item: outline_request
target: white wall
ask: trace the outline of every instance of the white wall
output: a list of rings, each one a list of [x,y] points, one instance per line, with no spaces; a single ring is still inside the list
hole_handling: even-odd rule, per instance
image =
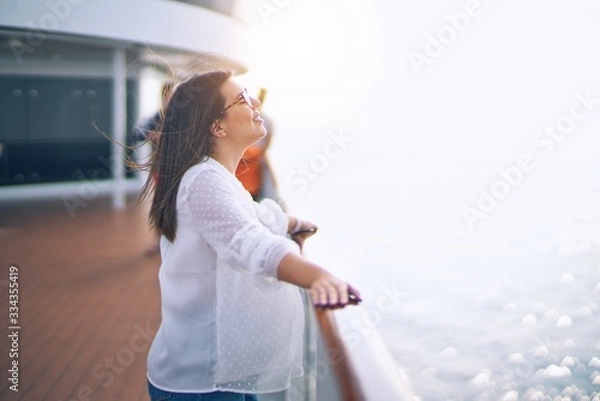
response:
[[[103,38],[197,52],[216,52],[244,65],[252,43],[245,41],[246,27],[236,20],[209,10],[173,1],[157,0],[51,0],[45,1],[27,0],[0,3],[0,27],[15,28],[28,30],[25,43],[34,48],[43,44],[44,34],[39,33],[40,29],[45,32],[69,34]]]

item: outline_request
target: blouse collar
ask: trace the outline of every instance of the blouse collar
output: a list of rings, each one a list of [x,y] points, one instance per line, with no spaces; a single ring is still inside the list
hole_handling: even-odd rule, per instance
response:
[[[241,183],[234,174],[231,173],[228,169],[215,159],[209,156],[207,156],[205,160],[205,162],[216,170],[222,175],[235,182],[236,186],[243,188],[243,186]]]
[[[232,175],[230,171],[228,169],[215,159],[209,156],[207,156],[205,162],[207,163],[222,173],[224,173],[227,175]]]

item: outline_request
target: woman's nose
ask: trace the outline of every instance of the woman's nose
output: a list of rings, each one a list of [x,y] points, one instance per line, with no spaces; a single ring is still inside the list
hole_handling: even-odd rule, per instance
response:
[[[252,107],[253,109],[257,109],[260,108],[261,104],[261,103],[258,99],[254,98],[250,98],[252,99]]]

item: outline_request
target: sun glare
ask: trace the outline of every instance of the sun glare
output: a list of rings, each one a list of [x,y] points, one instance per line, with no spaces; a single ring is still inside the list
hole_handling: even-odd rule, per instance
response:
[[[340,70],[349,62],[345,49],[346,45],[340,38],[340,33],[320,24],[317,17],[313,19],[314,24],[307,24],[303,18],[295,18],[267,31],[259,32],[260,42],[259,50],[253,71],[270,87],[281,87],[303,91],[311,91],[326,84],[325,80],[328,72]]]
[[[288,110],[300,109],[309,114],[314,124],[319,117],[328,119],[317,124],[332,123],[339,116],[349,112],[350,108],[358,103],[370,86],[381,59],[380,34],[373,8],[364,2],[348,1],[343,8],[329,2],[309,1],[294,3],[277,14],[273,14],[267,23],[256,23],[252,25],[253,37],[253,58],[248,65],[253,82],[269,89],[269,99],[267,109],[281,103],[287,110],[277,110],[278,115],[284,116]]]

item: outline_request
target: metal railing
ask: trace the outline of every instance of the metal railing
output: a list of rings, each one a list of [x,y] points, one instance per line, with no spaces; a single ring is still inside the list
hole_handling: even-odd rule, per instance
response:
[[[326,310],[313,307],[307,296],[304,296],[306,315],[305,336],[304,375],[292,381],[291,387],[285,392],[261,395],[259,401],[415,401],[409,381],[391,355],[379,334],[375,329],[367,331],[340,330],[344,327],[354,327],[361,324],[365,311],[361,306],[349,306],[340,310]]]
[[[314,307],[307,293],[303,289],[302,293],[305,311],[304,354],[304,375],[293,380],[289,389],[280,393],[260,395],[260,401],[410,401],[417,400],[412,391],[409,380],[395,361],[378,332],[374,329],[366,331],[342,331],[339,327],[356,327],[362,324],[366,314],[361,305],[350,305],[342,309],[333,310]]]
[[[346,332],[340,331],[339,326],[352,327],[361,322],[364,315],[364,311],[361,306],[350,306],[340,310],[333,311],[325,310],[316,310],[315,314],[325,347],[324,353],[325,359],[331,365],[339,391],[338,400],[351,401],[411,401],[415,399],[408,379],[393,358],[376,329],[359,333],[355,331]],[[318,397],[319,400],[333,400],[330,398],[324,398]]]

